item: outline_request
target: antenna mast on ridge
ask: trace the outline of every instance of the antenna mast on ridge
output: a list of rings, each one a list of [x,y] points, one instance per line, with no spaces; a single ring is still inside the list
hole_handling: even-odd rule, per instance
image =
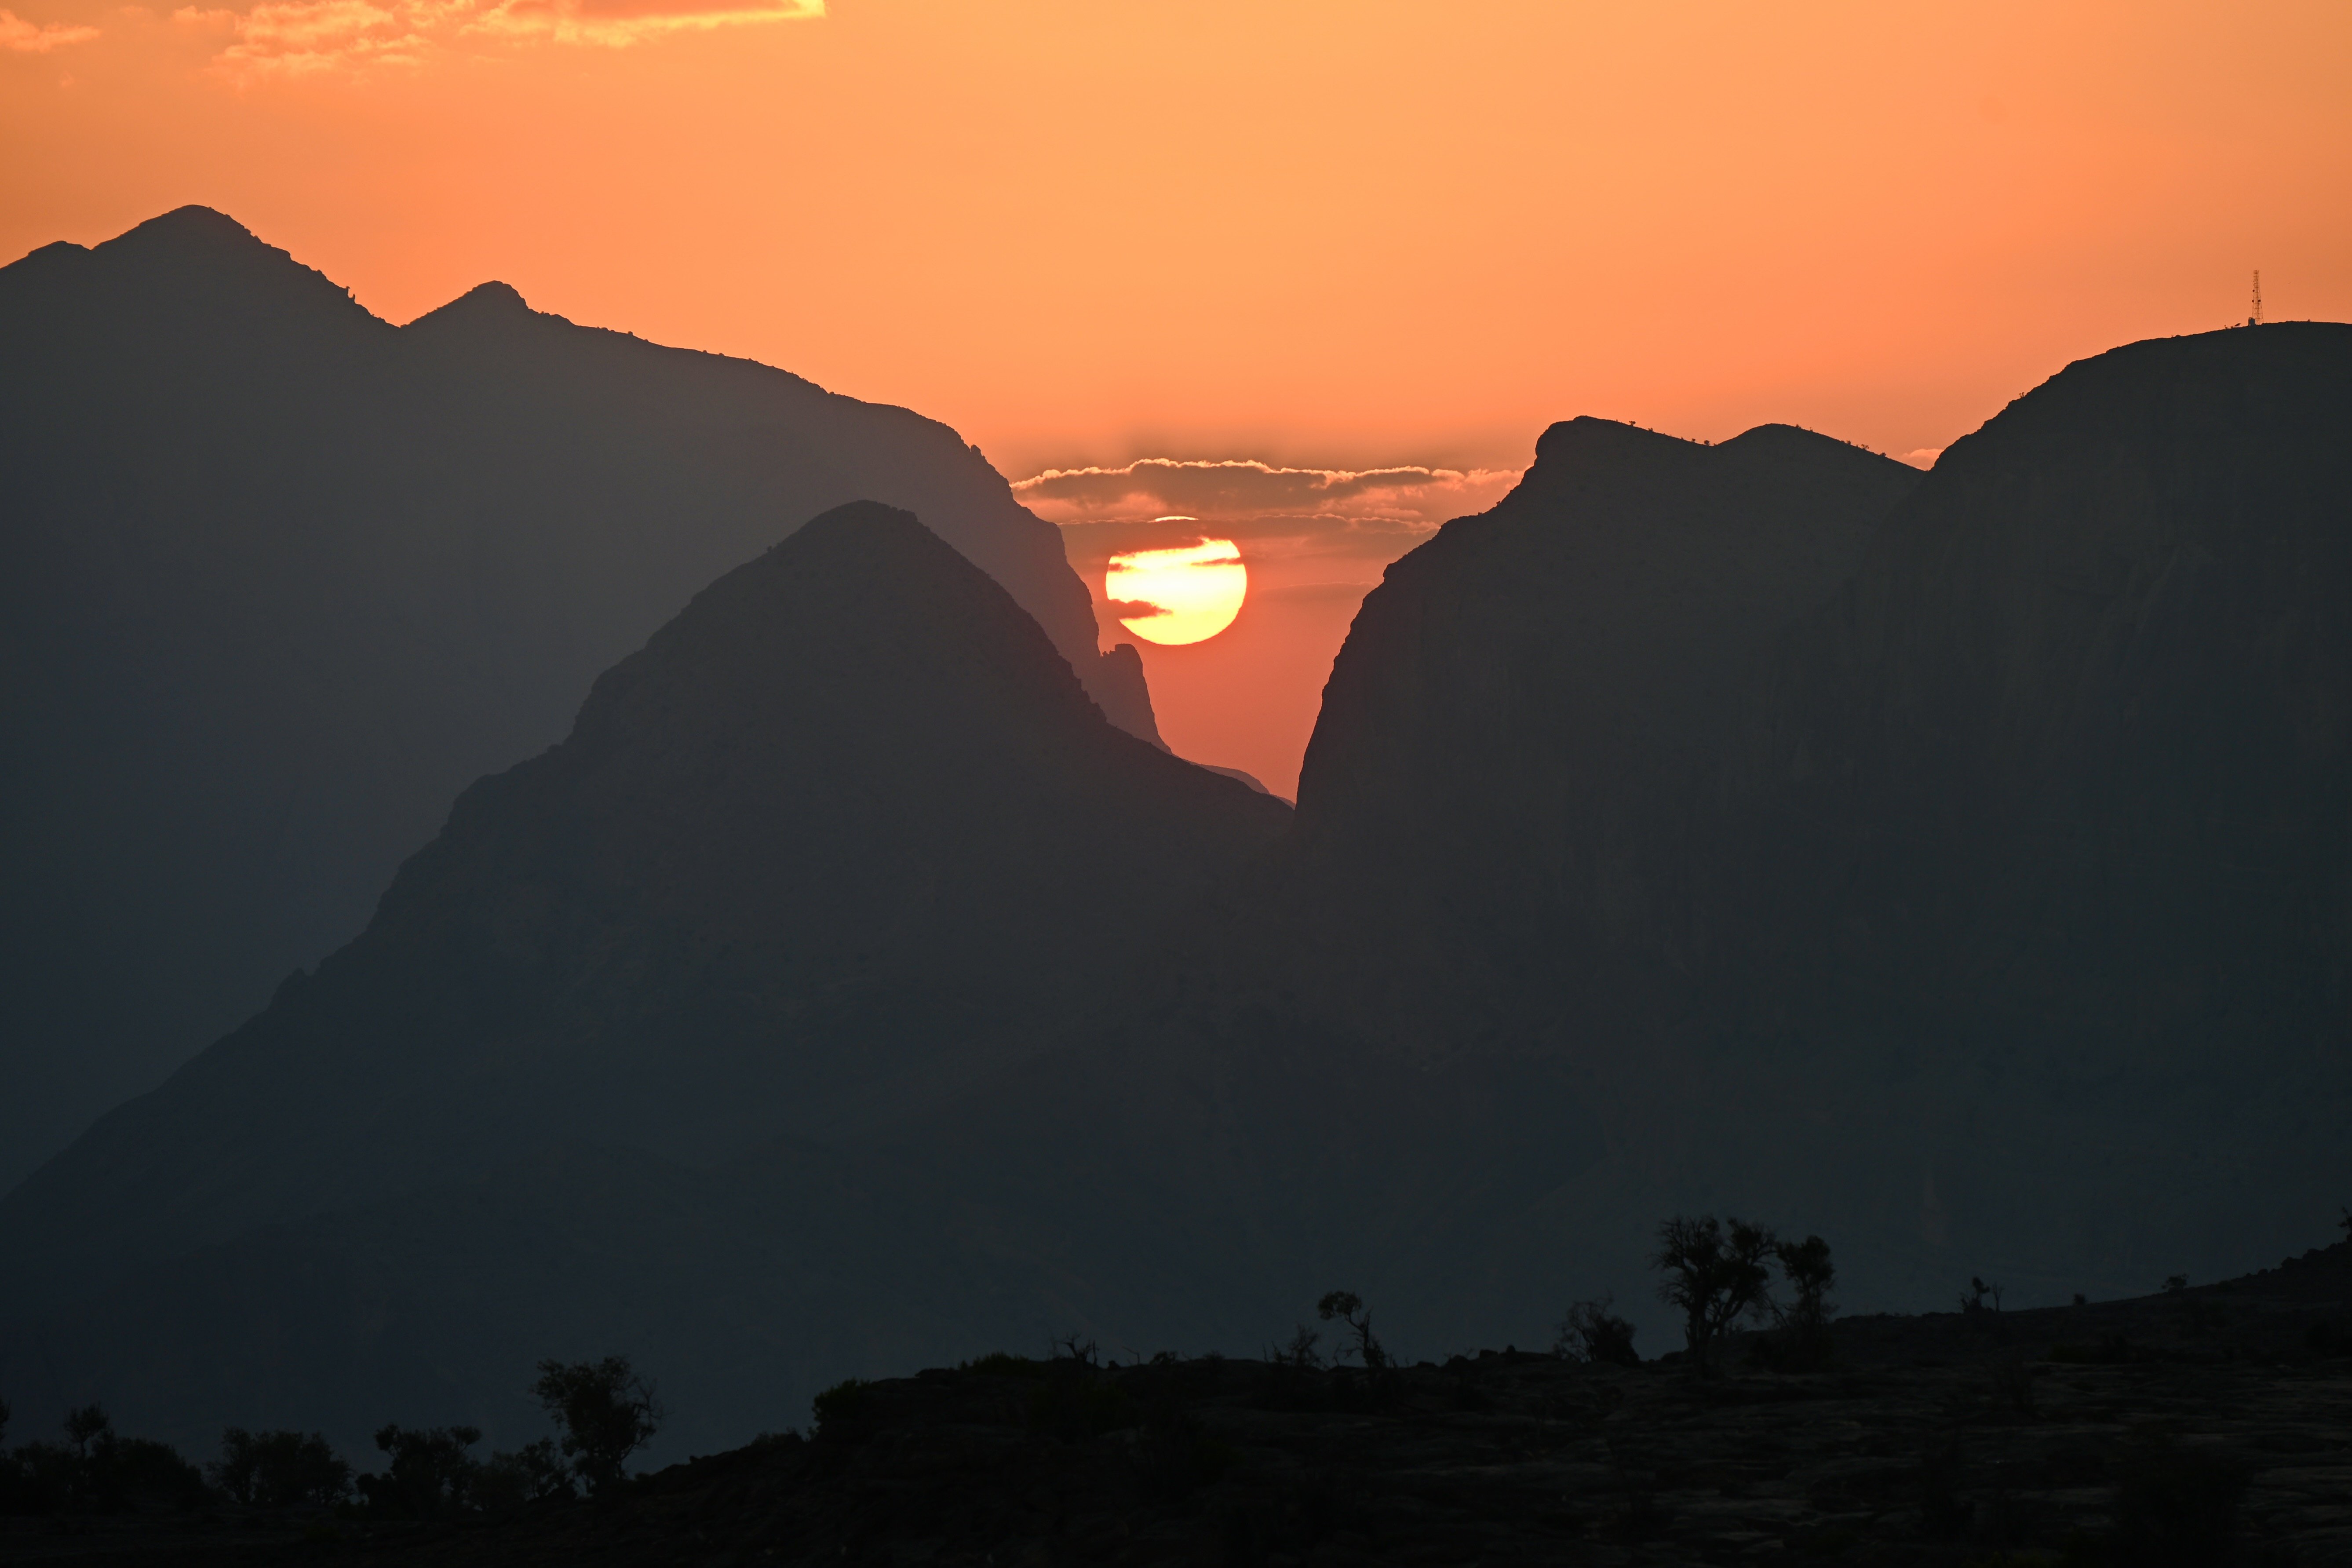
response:
[[[2252,297],[2252,312],[2247,325],[2252,326],[2262,324],[2262,302],[2260,286],[2260,274],[2258,269],[2253,272]]]

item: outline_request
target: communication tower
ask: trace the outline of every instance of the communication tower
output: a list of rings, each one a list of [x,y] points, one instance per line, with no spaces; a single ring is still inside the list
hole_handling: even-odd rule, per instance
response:
[[[2262,323],[2262,301],[2260,285],[2260,274],[2258,268],[2252,275],[2251,314],[2247,325],[2254,326]]]

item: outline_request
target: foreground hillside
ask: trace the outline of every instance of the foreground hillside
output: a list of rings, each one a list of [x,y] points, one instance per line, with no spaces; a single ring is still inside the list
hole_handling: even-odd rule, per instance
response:
[[[1818,1372],[1768,1371],[1760,1336],[1727,1376],[1695,1379],[1679,1355],[1635,1367],[1593,1365],[1507,1348],[1414,1365],[1376,1394],[1359,1370],[1173,1357],[1119,1368],[1003,1357],[831,1395],[813,1441],[791,1434],[646,1476],[616,1503],[554,1502],[504,1519],[399,1528],[220,1512],[182,1521],[21,1522],[5,1539],[13,1560],[173,1564],[233,1561],[376,1564],[938,1563],[1711,1563],[1763,1560],[1894,1564],[2318,1565],[2352,1559],[2352,1243],[2340,1244],[2252,1277],[2145,1299],[2039,1310],[1862,1318],[1836,1325],[1831,1360]]]

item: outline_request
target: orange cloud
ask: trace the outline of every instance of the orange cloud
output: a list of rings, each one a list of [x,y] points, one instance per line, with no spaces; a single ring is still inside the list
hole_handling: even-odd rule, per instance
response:
[[[1148,521],[1176,512],[1219,519],[1345,517],[1433,523],[1489,506],[1518,480],[1517,469],[1454,470],[1409,466],[1358,470],[1276,467],[1255,460],[1187,460],[1146,458],[1118,468],[1050,469],[1013,486],[1030,509],[1057,523]]]
[[[22,53],[46,53],[54,48],[95,39],[100,36],[100,29],[92,26],[58,24],[36,24],[18,17],[11,10],[0,9],[0,48]]]
[[[1370,582],[1385,565],[1425,539],[1447,520],[1487,510],[1517,482],[1520,470],[1505,468],[1458,470],[1406,465],[1364,469],[1279,467],[1251,459],[1196,460],[1146,458],[1119,468],[1055,468],[1014,483],[1014,491],[1032,510],[1060,526],[1073,563],[1090,577],[1118,552],[1179,547],[1213,534],[1242,542],[1254,564],[1276,568],[1284,586],[1300,580]]]
[[[214,61],[216,71],[239,80],[276,75],[300,75],[355,67],[420,65],[437,53],[461,51],[469,44],[518,41],[620,47],[666,34],[738,25],[817,18],[824,16],[824,0],[269,0],[243,11],[184,7],[173,14],[179,23],[224,28],[236,38]]]

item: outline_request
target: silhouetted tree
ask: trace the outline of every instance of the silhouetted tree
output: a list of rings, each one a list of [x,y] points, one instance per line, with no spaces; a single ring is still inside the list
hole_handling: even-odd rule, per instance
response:
[[[1959,1297],[1959,1308],[1964,1313],[1972,1315],[1989,1310],[1998,1312],[2001,1308],[2003,1287],[1999,1282],[1988,1283],[1979,1277],[1972,1277],[1969,1290]]]
[[[541,1438],[517,1451],[495,1453],[480,1465],[472,1479],[471,1495],[478,1507],[493,1511],[509,1511],[548,1498],[576,1496],[569,1468],[559,1456],[553,1438]]]
[[[0,1513],[111,1513],[132,1508],[194,1508],[205,1497],[202,1475],[166,1443],[118,1436],[100,1409],[93,1405],[69,1413],[64,1442],[34,1442],[0,1456]],[[5,1431],[5,1407],[0,1405],[0,1431]]]
[[[1614,1299],[1606,1295],[1600,1300],[1573,1302],[1559,1325],[1555,1346],[1556,1353],[1596,1364],[1639,1366],[1641,1358],[1633,1348],[1635,1325],[1609,1310]]]
[[[624,1479],[626,1459],[648,1442],[664,1416],[654,1388],[636,1373],[625,1356],[611,1356],[593,1363],[563,1363],[551,1359],[539,1364],[541,1375],[530,1391],[549,1415],[562,1426],[562,1450],[592,1495],[606,1495]]]
[[[1390,1365],[1388,1354],[1373,1334],[1370,1315],[1361,1300],[1352,1292],[1334,1291],[1326,1294],[1318,1303],[1318,1317],[1325,1321],[1339,1321],[1356,1335],[1355,1352],[1365,1369],[1377,1376],[1386,1371]]]
[[[1659,1248],[1652,1262],[1668,1276],[1659,1288],[1661,1299],[1685,1311],[1686,1342],[1701,1376],[1707,1374],[1712,1344],[1742,1318],[1770,1310],[1769,1274],[1765,1262],[1777,1245],[1771,1231],[1736,1218],[1695,1217],[1675,1216],[1659,1226]]]
[[[231,1426],[224,1430],[220,1458],[205,1467],[211,1482],[236,1501],[253,1507],[276,1508],[307,1504],[331,1505],[343,1500],[352,1489],[352,1468],[336,1455],[323,1435],[277,1429],[257,1434]]]
[[[98,1404],[69,1410],[65,1421],[66,1433],[79,1458],[86,1462],[89,1458],[92,1444],[101,1442],[112,1434],[110,1419]]]
[[[481,1438],[480,1429],[467,1426],[407,1430],[396,1425],[387,1425],[374,1435],[375,1444],[391,1460],[384,1474],[360,1476],[357,1483],[372,1511],[381,1511],[391,1516],[424,1520],[457,1511],[466,1507],[478,1465],[467,1451]]]
[[[1774,1252],[1793,1299],[1784,1307],[1775,1308],[1776,1317],[1788,1334],[1787,1351],[1801,1363],[1815,1361],[1827,1352],[1829,1321],[1837,1310],[1827,1296],[1836,1279],[1831,1247],[1819,1236],[1809,1236],[1801,1241],[1780,1241]]]

